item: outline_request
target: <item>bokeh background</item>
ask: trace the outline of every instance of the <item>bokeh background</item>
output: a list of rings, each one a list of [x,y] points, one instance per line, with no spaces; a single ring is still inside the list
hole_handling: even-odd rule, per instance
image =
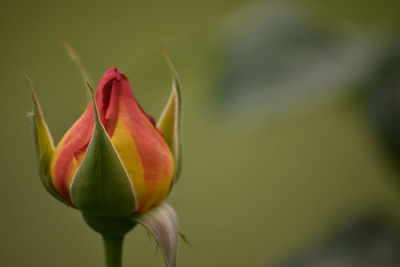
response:
[[[80,55],[95,84],[108,67],[116,66],[130,77],[137,97],[147,112],[158,118],[171,89],[170,73],[159,52],[160,44],[166,49],[176,66],[182,80],[184,157],[182,178],[168,201],[177,209],[183,231],[196,249],[181,243],[178,258],[179,266],[380,266],[400,266],[400,174],[399,169],[400,129],[400,2],[393,0],[371,1],[251,1],[247,0],[191,1],[55,1],[1,0],[0,5],[0,72],[2,128],[0,132],[0,266],[103,266],[103,250],[100,237],[86,226],[78,212],[53,199],[42,186],[38,177],[30,123],[31,100],[29,90],[17,67],[21,63],[34,81],[46,120],[56,142],[80,115],[86,102],[86,89],[76,68],[63,50],[60,39],[65,37]],[[154,242],[142,228],[138,227],[127,236],[124,251],[124,266],[164,266]]]

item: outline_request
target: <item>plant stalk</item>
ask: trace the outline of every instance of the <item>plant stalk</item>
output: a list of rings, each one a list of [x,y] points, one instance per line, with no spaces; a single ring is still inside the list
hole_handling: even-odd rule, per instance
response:
[[[90,228],[102,235],[104,246],[106,265],[106,267],[122,267],[122,250],[123,242],[125,234],[129,232],[137,223],[133,221],[128,217],[108,217],[96,216],[84,213],[82,213],[84,219]]]
[[[103,235],[103,240],[105,253],[105,257],[106,267],[122,267],[122,250],[124,237],[122,235],[121,237],[109,236]]]

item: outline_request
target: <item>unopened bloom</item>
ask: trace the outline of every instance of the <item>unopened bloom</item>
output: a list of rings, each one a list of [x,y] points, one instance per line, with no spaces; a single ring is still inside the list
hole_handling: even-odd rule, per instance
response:
[[[65,203],[79,209],[84,213],[101,216],[124,217],[137,213],[142,213],[161,202],[169,193],[174,180],[177,176],[179,156],[178,145],[178,113],[179,95],[175,85],[169,101],[157,126],[153,117],[147,115],[136,100],[129,81],[125,74],[113,67],[105,72],[90,103],[82,115],[67,132],[55,149],[34,93],[34,100],[36,111],[34,130],[37,142],[37,149],[40,160],[42,181],[50,192]]]
[[[174,171],[174,160],[171,152],[163,137],[163,133],[156,127],[154,119],[145,113],[136,100],[129,82],[126,76],[115,68],[110,68],[103,76],[97,89],[95,95],[98,113],[101,123],[110,139],[113,146],[120,159],[129,180],[126,184],[135,194],[130,193],[129,190],[121,190],[115,184],[115,197],[132,204],[122,203],[126,210],[120,212],[134,213],[136,210],[141,212],[158,203],[167,196],[172,182]],[[95,114],[92,101],[83,114],[68,131],[57,146],[51,161],[51,178],[55,189],[63,199],[74,204],[74,186],[85,187],[77,189],[82,194],[91,194],[91,192],[82,192],[86,190],[91,190],[90,186],[83,184],[87,178],[77,175],[92,137],[95,121]],[[91,201],[97,201],[86,197],[82,200],[76,195],[76,206],[90,210]],[[117,209],[104,212],[113,215],[113,211],[117,211],[115,215],[119,215]],[[75,179],[85,180],[81,183],[75,183]],[[117,179],[115,176],[107,179]],[[102,213],[100,209],[94,212]],[[135,195],[136,199],[129,199]]]
[[[89,84],[92,100],[82,115],[67,132],[55,148],[43,116],[37,97],[29,78],[21,69],[31,86],[33,103],[33,130],[41,180],[48,192],[64,203],[81,211],[88,225],[103,236],[105,244],[115,244],[115,239],[122,244],[123,236],[138,223],[143,225],[152,232],[158,242],[163,253],[166,265],[172,267],[176,266],[176,253],[179,236],[178,218],[172,207],[161,202],[170,192],[179,175],[180,159],[179,129],[180,101],[179,85],[176,73],[164,51],[162,50],[164,56],[171,68],[173,75],[173,89],[167,104],[156,125],[154,118],[147,115],[136,100],[127,77],[115,68],[106,70],[94,94]],[[117,258],[106,253],[109,261],[121,262]],[[75,56],[68,45],[71,54]],[[107,245],[106,250],[111,248]]]

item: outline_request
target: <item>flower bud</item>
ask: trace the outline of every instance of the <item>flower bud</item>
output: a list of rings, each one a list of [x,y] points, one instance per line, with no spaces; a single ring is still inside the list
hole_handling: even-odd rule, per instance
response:
[[[178,130],[179,98],[178,87],[174,86],[173,91],[157,127],[153,118],[145,113],[135,98],[130,84],[126,76],[115,68],[110,68],[103,76],[97,89],[84,113],[67,132],[55,149],[45,123],[34,91],[33,90],[34,112],[34,131],[42,181],[48,191],[63,202],[81,210],[85,213],[102,216],[121,217],[144,212],[153,206],[157,205],[167,196],[170,191],[179,168],[179,145]]]

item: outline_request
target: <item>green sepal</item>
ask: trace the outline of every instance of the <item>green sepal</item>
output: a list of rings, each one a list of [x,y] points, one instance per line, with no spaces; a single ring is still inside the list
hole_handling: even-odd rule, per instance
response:
[[[85,87],[87,83],[91,83],[91,81],[90,77],[81,60],[78,54],[72,47],[68,41],[64,39],[60,39],[68,55],[73,62],[76,66],[82,77]],[[90,102],[91,98],[90,93],[87,89],[86,99],[87,97],[87,102]]]
[[[26,80],[29,86],[31,91],[33,108],[32,117],[33,135],[36,153],[38,159],[39,169],[39,173],[40,179],[46,190],[53,196],[57,199],[66,204],[72,207],[71,203],[68,202],[61,197],[57,192],[53,184],[51,177],[50,170],[50,166],[51,160],[55,150],[52,138],[42,114],[41,108],[32,82],[30,78],[21,66],[19,66],[20,71]]]
[[[182,155],[181,132],[180,128],[181,120],[181,101],[180,84],[178,76],[176,71],[165,50],[161,48],[162,55],[163,55],[171,70],[173,83],[172,84],[172,90],[168,101],[157,123],[157,128],[161,130],[164,135],[164,139],[169,147],[173,155],[175,164],[175,172],[173,182],[171,188],[177,181],[179,177],[181,169]]]
[[[104,128],[100,120],[92,88],[91,93],[95,116],[95,124],[92,137],[84,157],[73,179],[70,190],[72,203],[85,213],[92,215],[111,217],[126,217],[132,214],[136,211],[136,198],[131,180],[118,154]]]
[[[165,263],[167,267],[175,267],[176,263],[177,251],[180,234],[177,214],[171,206],[167,204],[161,204],[154,207],[142,214],[136,215],[132,218],[132,220],[139,223],[151,232],[157,241],[163,255]]]

